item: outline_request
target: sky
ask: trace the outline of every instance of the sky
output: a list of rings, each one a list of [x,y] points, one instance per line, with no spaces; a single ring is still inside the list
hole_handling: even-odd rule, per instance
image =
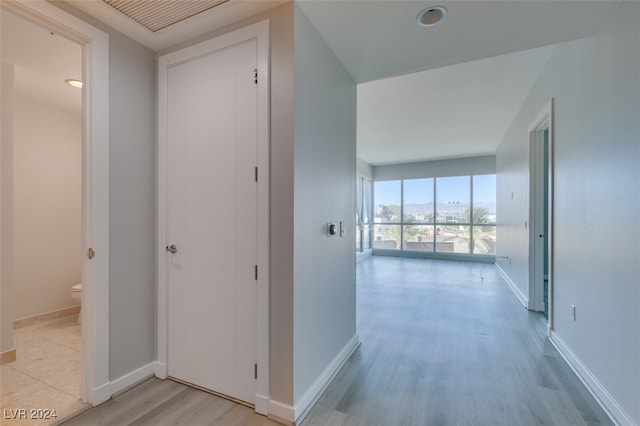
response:
[[[438,203],[457,202],[468,204],[470,200],[470,177],[465,175],[460,177],[445,177],[436,179]],[[421,204],[433,202],[433,178],[423,179],[405,180],[404,196],[406,204]],[[400,204],[401,190],[401,181],[382,181],[374,183],[374,204]],[[479,175],[474,177],[474,202],[496,202],[496,175]]]

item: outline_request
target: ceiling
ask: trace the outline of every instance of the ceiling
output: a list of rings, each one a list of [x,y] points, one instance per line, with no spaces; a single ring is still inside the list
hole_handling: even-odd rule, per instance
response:
[[[336,55],[358,86],[357,152],[359,157],[373,165],[402,163],[495,154],[498,145],[539,75],[555,44],[594,35],[618,3],[611,1],[434,1],[359,0],[343,1],[298,0],[298,4]],[[423,9],[437,4],[448,8],[447,20],[439,26],[428,28],[416,26],[416,16]]]
[[[396,77],[359,84],[357,89],[358,147],[358,156],[371,164],[376,165],[445,159],[495,154],[496,148],[553,50],[553,46],[539,48]]]
[[[79,45],[49,31],[17,16],[10,12],[3,9],[0,15],[1,33],[0,57],[2,61],[15,65],[15,79],[14,83],[15,97],[42,103],[76,114],[81,114],[82,108],[82,90],[72,87],[65,83],[66,79],[82,80],[82,53]]]
[[[295,0],[357,84],[358,88],[358,155],[373,165],[494,154],[497,146],[549,56],[554,44],[594,35],[616,6],[617,1],[511,0],[488,1],[318,0]],[[70,4],[156,51],[172,46],[281,4],[288,0],[231,0],[156,31],[149,30],[101,0],[64,0]],[[40,29],[20,39],[20,46],[12,45],[17,38],[3,36],[2,53],[24,63],[24,77],[18,82],[21,92],[29,95],[44,94],[44,81],[71,78],[70,71],[80,69],[72,53],[56,54],[66,40]],[[421,9],[438,4],[448,8],[448,20],[438,27],[424,28],[415,25],[416,16]],[[180,0],[106,0],[123,4],[157,4],[157,9]],[[45,58],[54,57],[65,63],[57,71],[33,62],[35,57]],[[9,13],[3,13],[3,32],[16,30],[16,21],[4,22]],[[62,100],[64,96],[61,89],[51,97]],[[210,0],[182,0],[184,4]],[[25,58],[27,50],[35,55],[30,59]]]
[[[314,0],[298,0],[299,5],[355,81],[359,83],[401,74],[446,66],[590,36],[594,34],[616,5],[614,1],[532,1],[518,0],[484,1],[463,1],[341,0],[334,1]],[[449,10],[445,24],[430,28],[419,27],[416,23],[416,16],[423,8],[440,4]]]

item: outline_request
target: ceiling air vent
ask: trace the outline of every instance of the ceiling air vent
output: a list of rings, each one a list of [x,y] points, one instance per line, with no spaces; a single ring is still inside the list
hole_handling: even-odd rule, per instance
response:
[[[103,0],[104,2],[151,31],[155,32],[181,21],[229,1],[230,0],[182,0],[178,1],[174,0]]]

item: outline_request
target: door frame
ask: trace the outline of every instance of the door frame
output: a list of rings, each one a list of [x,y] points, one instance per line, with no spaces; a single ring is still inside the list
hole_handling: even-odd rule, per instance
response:
[[[82,119],[83,126],[82,135],[83,144],[82,163],[82,296],[82,354],[83,360],[81,397],[84,402],[97,406],[111,397],[109,377],[109,88],[109,39],[107,34],[44,0],[2,0],[2,8],[81,45],[82,49],[83,106]],[[95,258],[89,259],[87,255],[90,248],[95,252]]]
[[[554,100],[552,97],[529,127],[529,255],[528,276],[529,280],[528,309],[534,311],[544,311],[544,244],[540,242],[540,236],[544,231],[544,162],[548,163],[547,211],[548,217],[548,233],[546,240],[548,255],[548,329],[549,333],[553,328],[553,214],[554,210],[553,205],[553,183],[554,167],[553,163],[554,129]],[[548,150],[546,159],[544,149],[544,131],[548,129]]]
[[[169,68],[213,52],[255,39],[257,44],[257,63],[259,83],[257,89],[257,134],[258,142],[257,159],[259,174],[258,184],[257,258],[259,273],[257,284],[257,310],[256,339],[258,374],[256,382],[255,411],[265,415],[269,414],[270,386],[270,341],[269,328],[270,324],[269,301],[270,290],[269,251],[269,177],[270,129],[269,125],[270,111],[269,89],[270,85],[269,66],[269,20],[264,20],[165,55],[159,58],[158,73],[158,103],[157,212],[158,217],[157,278],[157,357],[155,375],[164,380],[168,375],[168,280],[166,250],[167,242],[167,183],[166,179],[167,167],[167,77]]]

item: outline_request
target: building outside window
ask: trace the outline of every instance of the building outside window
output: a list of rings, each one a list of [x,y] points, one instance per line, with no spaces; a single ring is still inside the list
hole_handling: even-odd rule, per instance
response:
[[[495,255],[496,227],[496,175],[463,176],[397,180],[393,181],[379,181],[374,183],[374,249],[407,251],[486,255]]]

